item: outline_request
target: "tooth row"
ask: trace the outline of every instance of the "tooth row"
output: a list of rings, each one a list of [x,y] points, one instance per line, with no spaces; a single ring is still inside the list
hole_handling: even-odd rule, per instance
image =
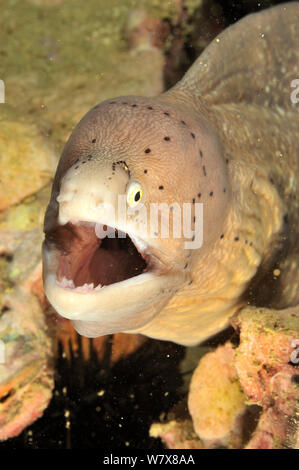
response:
[[[85,283],[84,285],[76,287],[76,290],[79,291],[87,291],[94,290],[94,285],[93,283],[89,284]]]
[[[89,283],[91,284],[85,283],[85,284],[81,286],[75,287],[74,282],[73,280],[70,280],[65,277],[64,277],[60,280],[62,281],[57,281],[57,284],[61,287],[66,288],[70,288],[80,292],[85,291],[90,291],[92,290],[99,291],[102,287],[100,283],[95,289],[94,287],[94,283]]]
[[[75,286],[73,280],[70,280],[65,277],[64,277],[60,280],[62,281],[57,281],[57,282],[61,287],[68,288],[75,288]]]

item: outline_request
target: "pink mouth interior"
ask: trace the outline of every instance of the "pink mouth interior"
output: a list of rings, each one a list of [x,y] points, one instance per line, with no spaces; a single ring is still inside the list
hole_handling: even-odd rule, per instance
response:
[[[84,225],[75,225],[70,223],[59,227],[50,233],[46,235],[46,239],[50,244],[54,244],[59,251],[59,262],[57,276],[58,282],[65,278],[74,282],[74,287],[82,286],[86,284],[93,284],[96,288],[98,285],[105,286],[128,279],[144,272],[147,267],[146,261],[140,254],[127,234],[125,238],[117,238],[117,230],[115,239],[106,237],[101,239],[96,236],[94,224]]]

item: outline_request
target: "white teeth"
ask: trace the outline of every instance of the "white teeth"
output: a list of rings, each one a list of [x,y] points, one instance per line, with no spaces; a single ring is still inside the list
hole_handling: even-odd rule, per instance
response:
[[[79,291],[89,291],[94,289],[94,285],[93,283],[89,284],[85,283],[84,285],[76,287],[76,290]]]
[[[65,277],[64,276],[61,280],[61,281],[56,280],[57,285],[59,285],[61,287],[66,288],[73,289],[79,292],[99,291],[102,287],[100,283],[95,289],[94,287],[94,283],[89,283],[91,284],[85,283],[85,284],[81,286],[75,287],[74,282],[73,280],[70,280]]]
[[[70,280],[65,277],[63,277],[61,281],[56,281],[59,286],[66,288],[74,288],[75,286],[73,280]]]

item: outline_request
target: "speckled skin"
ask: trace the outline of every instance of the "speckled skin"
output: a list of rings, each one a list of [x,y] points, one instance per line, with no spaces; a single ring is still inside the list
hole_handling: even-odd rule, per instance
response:
[[[299,3],[294,1],[247,17],[226,30],[212,42],[179,83],[169,91],[155,98],[122,97],[107,101],[92,109],[77,126],[65,148],[59,164],[45,221],[46,235],[55,227],[60,210],[56,198],[64,191],[63,178],[79,158],[78,185],[81,192],[97,177],[100,184],[106,169],[115,161],[124,160],[130,171],[125,175],[119,170],[112,182],[107,184],[122,192],[133,178],[145,186],[146,202],[204,202],[204,245],[198,250],[183,250],[184,239],[158,239],[154,243],[144,234],[150,245],[150,253],[158,262],[155,290],[145,287],[142,292],[143,300],[136,289],[136,309],[130,307],[129,315],[117,316],[118,309],[127,302],[128,295],[116,290],[110,305],[111,317],[100,317],[87,322],[84,315],[68,316],[82,335],[95,336],[120,331],[142,334],[187,345],[196,344],[226,327],[231,317],[250,299],[253,304],[270,306],[279,309],[299,304],[298,190],[299,182],[299,105],[291,102],[291,81],[299,77],[299,49],[296,43],[299,33]],[[54,302],[46,279],[54,264],[44,255],[44,279],[46,295]],[[82,221],[82,210],[69,204],[69,212]],[[274,268],[281,270],[273,281]],[[81,165],[90,153],[93,158]],[[264,291],[259,295],[261,281]]]

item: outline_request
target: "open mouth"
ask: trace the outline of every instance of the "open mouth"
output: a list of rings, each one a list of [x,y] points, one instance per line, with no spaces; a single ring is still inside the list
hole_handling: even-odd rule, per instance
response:
[[[46,243],[58,253],[58,259],[56,277],[56,281],[59,286],[68,289],[84,292],[98,291],[105,286],[111,285],[139,275],[149,270],[149,255],[136,246],[128,234],[120,232],[115,228],[104,225],[87,222],[81,222],[77,224],[69,223],[58,227],[46,234]],[[108,235],[101,238],[97,236],[99,225]]]

